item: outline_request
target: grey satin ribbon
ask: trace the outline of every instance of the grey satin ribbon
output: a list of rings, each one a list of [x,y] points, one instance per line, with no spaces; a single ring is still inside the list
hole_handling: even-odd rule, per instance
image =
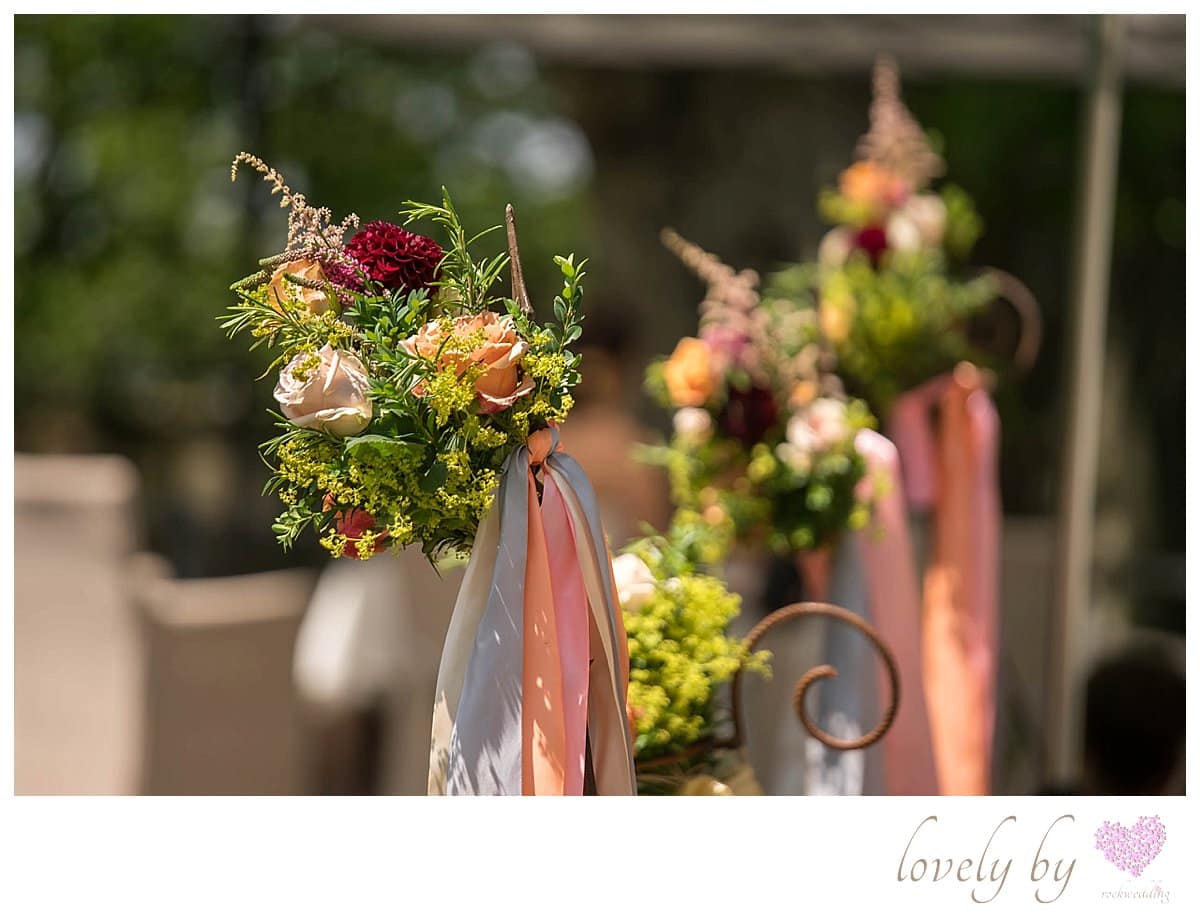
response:
[[[445,789],[447,795],[520,795],[522,791],[521,760],[522,735],[523,613],[528,520],[527,472],[529,451],[522,446],[511,454],[505,464],[500,493],[500,539],[491,588],[469,660],[450,741],[449,771]]]

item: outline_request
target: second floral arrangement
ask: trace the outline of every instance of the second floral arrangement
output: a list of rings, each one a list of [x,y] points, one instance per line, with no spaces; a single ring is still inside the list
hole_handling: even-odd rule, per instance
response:
[[[997,297],[995,273],[966,274],[963,266],[983,227],[968,193],[952,183],[935,190],[932,182],[945,171],[942,158],[929,146],[925,133],[900,98],[899,75],[894,63],[884,57],[876,64],[869,130],[858,143],[858,160],[841,173],[836,189],[826,188],[818,199],[822,217],[833,226],[822,239],[815,263],[801,263],[780,272],[771,281],[769,296],[816,309],[821,333],[852,390],[866,398],[873,412],[885,417],[897,396],[965,360],[982,358],[968,339],[968,322]]]
[[[863,402],[846,399],[837,376],[824,372],[813,323],[791,310],[765,309],[760,303],[757,275],[750,271],[737,272],[669,230],[663,240],[709,286],[700,310],[699,335],[682,339],[671,355],[652,364],[646,375],[650,393],[673,414],[673,433],[667,446],[646,449],[645,458],[666,468],[677,507],[698,514],[726,538],[762,542],[777,554],[816,550],[844,530],[862,527],[869,519],[869,496],[859,487],[866,467],[854,445],[858,431],[874,423]]]

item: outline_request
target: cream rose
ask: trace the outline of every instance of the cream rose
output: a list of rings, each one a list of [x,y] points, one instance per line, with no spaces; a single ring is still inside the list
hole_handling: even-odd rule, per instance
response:
[[[835,227],[824,235],[818,247],[817,256],[819,264],[832,268],[844,265],[847,261],[855,248],[855,234],[849,227]]]
[[[399,343],[408,354],[435,361],[438,371],[452,367],[459,375],[474,367],[481,371],[474,384],[477,395],[479,414],[491,414],[509,408],[519,399],[535,390],[535,383],[529,376],[520,374],[520,362],[528,347],[526,342],[519,337],[512,318],[487,311],[478,314],[456,317],[448,324],[437,320],[426,323],[417,333]],[[481,343],[468,349],[460,343],[472,342],[481,337]],[[418,384],[414,392],[424,396],[424,385]]]
[[[673,417],[673,426],[676,434],[682,438],[695,442],[704,442],[711,436],[713,429],[713,421],[711,416],[706,410],[695,407],[685,407],[676,411]]]
[[[940,196],[935,194],[920,194],[910,198],[899,212],[913,226],[922,247],[933,248],[941,246],[944,237],[947,214],[946,207]],[[889,226],[889,243],[891,231]]]
[[[792,449],[787,452],[789,457],[801,454],[806,456],[818,449],[819,444],[815,433],[809,424],[805,414],[801,413],[792,417],[788,423],[786,444]]]
[[[922,248],[923,242],[919,228],[913,219],[902,211],[895,213],[889,218],[885,230],[888,249],[899,252],[913,252]]]
[[[817,398],[788,421],[786,442],[777,448],[776,456],[796,470],[807,470],[811,464],[811,456],[843,442],[849,434],[845,405],[838,400],[827,398]]]
[[[274,395],[284,415],[296,426],[321,430],[340,437],[349,437],[362,431],[372,419],[373,407],[368,395],[369,381],[365,368],[359,359],[348,351],[333,349],[328,343],[319,352],[299,354],[281,371]]]
[[[634,613],[641,609],[658,588],[651,570],[641,558],[628,552],[617,556],[612,561],[613,573],[619,601],[623,610]]]
[[[807,424],[815,436],[819,449],[826,449],[845,440],[848,433],[845,404],[837,400],[828,398],[819,398],[810,405],[805,413]]]
[[[319,314],[337,306],[336,301],[331,302],[328,293],[328,289],[315,289],[296,284],[284,276],[290,275],[323,285],[328,283],[319,261],[312,259],[301,259],[285,263],[277,268],[270,279],[269,288],[276,301],[276,306],[286,302],[295,302],[300,304],[310,313]]]

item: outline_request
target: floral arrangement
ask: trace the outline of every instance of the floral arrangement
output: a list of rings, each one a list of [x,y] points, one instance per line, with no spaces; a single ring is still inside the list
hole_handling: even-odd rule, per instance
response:
[[[743,640],[728,635],[727,628],[740,611],[740,598],[728,591],[720,580],[698,572],[697,561],[713,557],[713,533],[697,517],[685,515],[674,522],[668,535],[653,535],[634,542],[613,560],[613,571],[628,638],[630,668],[629,705],[635,737],[636,762],[646,764],[678,754],[679,769],[665,771],[676,779],[688,772],[711,767],[716,750],[695,750],[716,738],[719,730],[718,690],[744,668],[768,674],[769,652],[751,653]],[[661,775],[664,768],[655,766],[652,771]]]
[[[579,381],[578,357],[568,348],[579,335],[585,262],[556,256],[564,287],[554,302],[555,323],[538,323],[514,271],[513,299],[493,292],[510,259],[506,254],[473,254],[499,226],[468,235],[444,189],[441,205],[407,202],[403,223],[430,220],[444,233],[444,244],[385,220],[361,225],[356,214],[334,224],[330,210],[311,206],[261,159],[242,152],[233,162],[233,179],[242,163],[258,171],[290,213],[284,251],[260,261],[260,270],[232,285],[237,301],[221,319],[230,336],[244,333],[273,354],[266,373],[277,372],[278,435],[260,447],[272,473],[264,490],[278,495],[284,506],[274,526],[279,542],[290,548],[310,526],[331,555],[365,559],[382,549],[418,545],[432,559],[446,551],[465,555],[494,496],[506,458],[535,431],[563,422],[572,405],[571,390]],[[515,233],[509,212],[510,249],[515,252]]]
[[[644,449],[642,457],[667,469],[677,507],[700,515],[732,539],[759,539],[777,553],[816,550],[845,529],[864,526],[870,511],[857,488],[866,468],[854,445],[857,431],[874,423],[862,402],[845,400],[838,377],[824,371],[810,321],[778,300],[765,310],[759,303],[757,275],[750,271],[737,272],[669,230],[663,239],[709,286],[701,308],[699,336],[682,338],[671,355],[653,363],[647,371],[647,389],[664,407],[673,410],[673,433],[668,445]]]
[[[818,203],[823,217],[834,225],[819,245],[816,265],[798,266],[775,277],[766,295],[816,306],[821,331],[850,387],[865,396],[874,411],[886,412],[895,396],[966,359],[979,359],[966,338],[965,321],[991,301],[997,292],[987,276],[960,282],[949,271],[967,258],[983,226],[967,193],[953,184],[932,192],[929,184],[945,170],[942,160],[930,147],[922,129],[900,99],[898,74],[892,62],[882,58],[876,65],[870,130],[859,143],[858,160],[841,174],[837,188],[823,190]]]

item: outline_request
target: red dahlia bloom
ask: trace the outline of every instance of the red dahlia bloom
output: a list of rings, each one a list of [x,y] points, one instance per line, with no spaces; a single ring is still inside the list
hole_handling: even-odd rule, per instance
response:
[[[883,254],[888,248],[888,243],[886,231],[882,226],[868,226],[858,231],[855,238],[855,246],[867,253],[873,265],[877,267]]]
[[[759,442],[778,419],[778,410],[773,393],[759,385],[743,390],[737,389],[731,390],[727,403],[717,420],[719,430],[727,436],[735,439],[749,446]]]
[[[368,276],[389,290],[426,288],[436,279],[438,266],[443,254],[442,248],[433,240],[384,221],[375,221],[367,224],[351,238],[344,250],[345,254],[358,262],[363,268]]]

